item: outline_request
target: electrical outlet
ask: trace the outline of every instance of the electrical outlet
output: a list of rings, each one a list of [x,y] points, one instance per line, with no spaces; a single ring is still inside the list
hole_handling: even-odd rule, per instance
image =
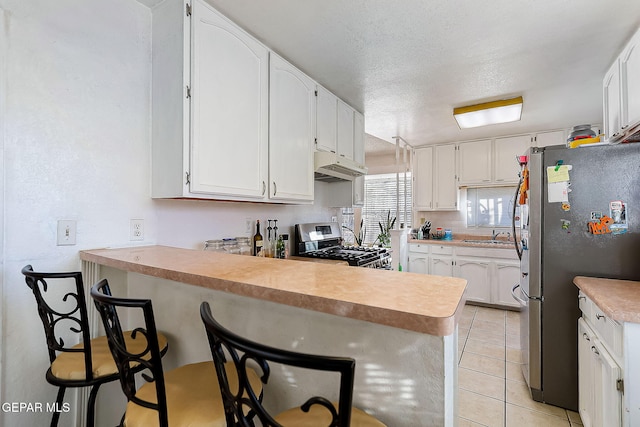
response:
[[[76,230],[77,232],[76,224],[77,224],[75,220],[59,220],[57,224],[57,246],[76,245]]]
[[[245,218],[245,233],[250,236],[253,231],[253,220],[250,218]]]
[[[144,219],[130,219],[130,241],[139,241],[144,240]]]
[[[337,216],[332,216],[331,218],[331,222],[337,222]]]

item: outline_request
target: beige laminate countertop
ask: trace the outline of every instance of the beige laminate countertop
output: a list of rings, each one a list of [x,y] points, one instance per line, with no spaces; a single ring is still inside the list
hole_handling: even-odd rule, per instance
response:
[[[623,280],[610,279],[576,276],[573,281],[575,285],[599,307],[603,311],[606,316],[619,322],[625,322],[640,323],[640,282]]]
[[[486,243],[466,242],[463,240],[470,240],[474,237],[465,237],[464,239],[460,238],[450,240],[434,239],[409,239],[408,242],[410,244],[428,244],[433,245],[456,246],[483,248],[508,249],[514,249],[514,243],[506,241],[503,243]],[[477,240],[481,240],[481,238],[476,237]]]
[[[445,336],[453,333],[465,301],[464,294],[466,280],[458,278],[427,275],[289,260],[252,257],[162,246],[144,246],[127,248],[86,250],[80,252],[80,259],[121,270],[128,271],[297,307],[438,336]]]

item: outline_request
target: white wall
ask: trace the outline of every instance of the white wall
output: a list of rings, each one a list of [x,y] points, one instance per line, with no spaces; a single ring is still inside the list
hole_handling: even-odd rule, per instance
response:
[[[330,195],[330,184],[319,182],[315,182],[315,201],[313,205],[282,205],[255,203],[222,202],[194,200],[154,200],[157,215],[158,235],[157,244],[196,249],[203,249],[205,240],[244,236],[252,236],[255,232],[255,220],[259,219],[261,223],[261,234],[266,240],[267,234],[267,219],[278,219],[278,234],[289,233],[291,243],[293,239],[293,226],[297,223],[327,221],[333,216],[339,214],[338,209],[326,208],[330,203],[326,200]],[[251,233],[247,234],[245,230],[245,224],[247,219],[252,221]]]
[[[3,158],[4,206],[2,292],[2,402],[53,402],[56,390],[46,383],[44,376],[48,361],[42,328],[33,299],[19,270],[29,262],[38,270],[80,270],[78,251],[82,249],[128,244],[129,218],[145,218],[147,238],[155,239],[155,210],[150,194],[150,31],[151,17],[149,9],[132,0],[0,0],[0,8],[7,12],[1,36],[7,47],[6,64],[7,78],[5,126]],[[49,425],[50,415],[46,413],[13,414],[0,412],[0,425],[7,427]],[[77,220],[77,246],[56,246],[56,224],[59,219]],[[74,425],[72,417],[63,415],[60,425]]]
[[[0,158],[3,169],[0,185],[3,215],[1,297],[0,402],[54,402],[56,389],[46,383],[44,376],[48,361],[42,326],[38,318],[33,298],[19,270],[28,263],[43,271],[80,270],[78,250],[101,247],[129,245],[129,219],[145,219],[145,240],[135,244],[163,244],[201,249],[204,240],[245,234],[245,218],[279,219],[280,232],[298,222],[327,220],[338,211],[328,208],[329,184],[316,183],[316,204],[299,206],[172,200],[154,200],[150,198],[150,158],[151,14],[148,8],[133,0],[0,0],[0,9],[7,12],[0,25],[0,59],[6,43],[6,61],[0,61],[0,89],[3,81],[2,72],[6,66],[7,90],[0,93],[0,112],[6,95],[6,114],[0,117]],[[50,413],[13,414],[0,412],[0,425],[7,427],[49,425]],[[77,220],[77,246],[56,246],[56,231],[59,218]],[[63,415],[60,425],[76,425],[72,415]]]

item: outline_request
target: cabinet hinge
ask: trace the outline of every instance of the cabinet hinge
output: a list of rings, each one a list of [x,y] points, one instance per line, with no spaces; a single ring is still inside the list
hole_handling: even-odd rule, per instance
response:
[[[192,12],[192,8],[191,4],[187,3],[186,4],[186,16],[191,16]]]
[[[185,185],[189,185],[190,183],[190,174],[187,170],[187,172],[185,172],[186,176],[186,180]]]
[[[186,98],[191,98],[191,91],[190,86],[186,86]]]
[[[616,382],[616,389],[622,393],[624,394],[624,380],[622,379],[618,379]]]

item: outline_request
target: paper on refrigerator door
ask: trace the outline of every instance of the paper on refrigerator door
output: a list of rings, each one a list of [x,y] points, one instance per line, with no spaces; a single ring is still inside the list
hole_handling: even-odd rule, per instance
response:
[[[551,183],[561,182],[570,180],[569,173],[572,168],[572,165],[560,165],[558,166],[553,166],[547,167],[547,174],[548,182]]]
[[[561,182],[548,182],[548,203],[554,203],[559,202],[561,203],[568,202],[569,184],[566,180]]]

